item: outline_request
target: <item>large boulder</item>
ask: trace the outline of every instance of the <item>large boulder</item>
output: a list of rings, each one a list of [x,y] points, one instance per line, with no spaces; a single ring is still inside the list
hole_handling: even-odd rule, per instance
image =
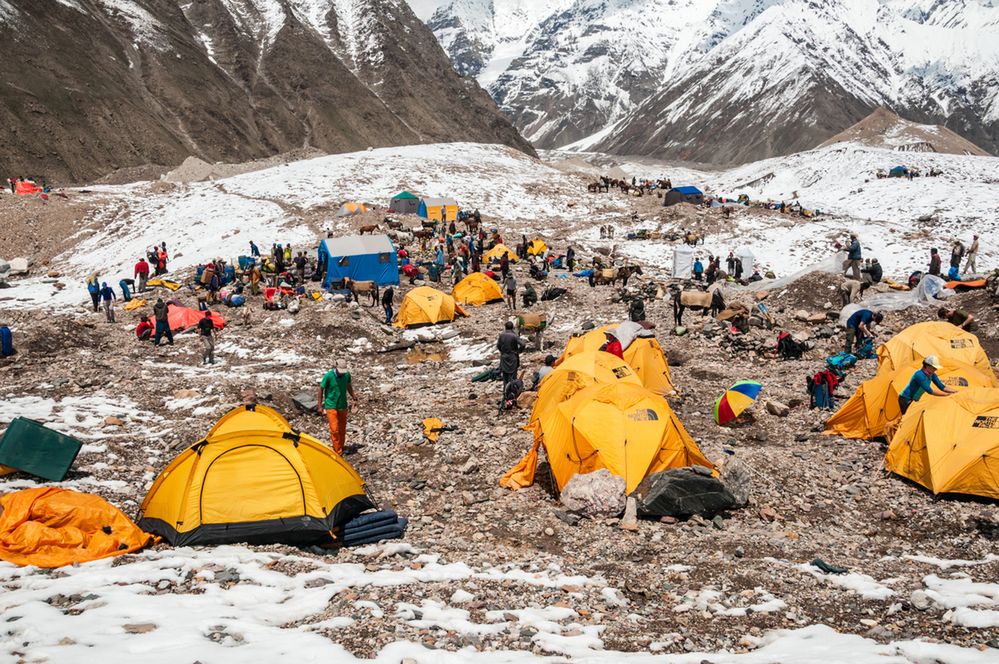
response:
[[[709,518],[720,512],[737,506],[736,499],[721,481],[711,475],[710,471],[704,472],[690,468],[664,470],[650,475],[638,486],[633,495],[638,499],[638,512],[641,516],[687,518],[695,514]]]
[[[601,469],[591,473],[575,475],[567,482],[560,495],[561,502],[569,510],[594,519],[602,519],[618,517],[624,510],[626,505],[626,485],[625,480],[606,469]]]

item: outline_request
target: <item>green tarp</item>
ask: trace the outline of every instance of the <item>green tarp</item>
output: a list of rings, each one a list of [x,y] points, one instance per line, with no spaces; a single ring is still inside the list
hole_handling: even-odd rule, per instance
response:
[[[34,420],[18,417],[13,420],[0,440],[0,465],[5,465],[50,481],[63,481],[81,448],[82,444],[75,439],[48,428]]]

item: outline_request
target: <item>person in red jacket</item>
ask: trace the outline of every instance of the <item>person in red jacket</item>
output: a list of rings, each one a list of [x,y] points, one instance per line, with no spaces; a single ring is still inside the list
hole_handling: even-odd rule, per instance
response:
[[[140,317],[140,321],[135,329],[136,336],[141,341],[149,341],[154,330],[154,326],[152,322],[150,322],[148,316],[144,315]]]
[[[613,330],[608,330],[604,332],[607,338],[607,342],[602,346],[601,350],[616,356],[623,360],[623,348],[621,342],[617,339]]]
[[[139,261],[134,265],[134,277],[138,283],[137,292],[144,292],[146,289],[146,284],[150,272],[150,268],[149,264],[144,257],[140,257]]]

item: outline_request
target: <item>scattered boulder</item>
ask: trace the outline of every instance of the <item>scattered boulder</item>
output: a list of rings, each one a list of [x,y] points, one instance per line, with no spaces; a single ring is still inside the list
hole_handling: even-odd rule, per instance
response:
[[[727,457],[720,468],[720,479],[733,497],[737,506],[746,506],[749,502],[752,489],[752,477],[749,467],[742,461],[733,457]]]
[[[117,417],[111,416],[107,416],[104,420],[104,424],[110,426],[116,426],[120,427],[125,425],[124,421]]]
[[[318,402],[315,394],[308,392],[299,392],[292,396],[292,401],[297,408],[303,412],[309,413],[313,413],[317,412],[318,406]]]
[[[30,264],[28,259],[23,257],[22,257],[12,259],[9,263],[9,274],[13,276],[24,275],[28,274]]]
[[[706,475],[689,468],[665,470],[648,476],[638,487],[634,493],[637,499],[638,513],[643,516],[659,517],[668,516],[683,518],[699,515],[710,518],[719,512],[736,507],[738,502],[722,481],[710,475]]]
[[[787,405],[775,400],[767,400],[765,405],[768,412],[772,415],[783,418],[789,415],[790,409]]]
[[[625,480],[604,468],[590,473],[575,475],[567,482],[560,495],[560,501],[570,511],[592,519],[604,519],[617,517],[626,509]]]

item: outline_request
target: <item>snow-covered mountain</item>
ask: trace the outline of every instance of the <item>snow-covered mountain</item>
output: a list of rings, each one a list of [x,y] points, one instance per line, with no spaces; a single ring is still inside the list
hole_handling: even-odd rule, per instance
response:
[[[533,152],[475,81],[459,77],[429,30],[403,0],[205,0],[176,2],[160,0],[60,0],[46,3],[0,0],[0,121],[12,131],[0,132],[0,173],[49,176],[50,180],[86,181],[114,169],[151,163],[174,166],[192,154],[207,160],[241,161],[310,146],[333,152],[381,146],[461,140],[499,142]]]
[[[528,0],[453,0],[441,3],[427,20],[460,73],[477,77],[525,136],[539,147],[571,147],[628,154],[654,154],[706,162],[746,161],[810,148],[850,126],[882,106],[916,121],[942,124],[993,152],[999,148],[999,7],[996,0]]]

